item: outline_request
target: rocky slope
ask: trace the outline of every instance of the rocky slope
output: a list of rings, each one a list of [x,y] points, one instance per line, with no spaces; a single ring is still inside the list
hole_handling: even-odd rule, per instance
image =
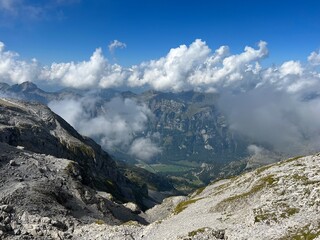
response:
[[[65,158],[73,160],[79,165],[80,176],[83,183],[98,189],[111,192],[119,198],[132,201],[138,202],[143,206],[143,193],[146,189],[140,189],[120,173],[116,166],[116,164],[107,153],[102,150],[100,146],[90,139],[82,136],[75,131],[70,125],[44,105],[36,103],[31,103],[10,99],[0,99],[0,141],[15,146],[22,146],[27,150],[37,153],[40,153],[54,156],[58,158]],[[71,162],[69,170],[73,171],[73,165]]]
[[[127,204],[123,204],[116,199],[112,194],[94,189],[82,183],[81,170],[79,165],[74,161],[67,159],[57,158],[53,156],[36,153],[24,150],[20,146],[17,148],[4,143],[0,143],[1,152],[0,159],[0,239],[72,239],[74,228],[86,224],[94,222],[103,222],[112,225],[132,220],[138,221],[145,224],[145,220],[137,215]]]
[[[74,225],[98,221],[110,224],[117,224],[131,220],[137,221],[143,224],[148,223],[145,219],[137,214],[141,212],[140,208],[145,209],[158,202],[148,195],[148,188],[146,184],[142,186],[130,181],[123,173],[127,171],[125,165],[121,165],[121,169],[94,141],[79,134],[67,123],[45,106],[38,103],[29,103],[18,100],[0,98],[0,206],[0,236],[29,235],[33,238],[48,239],[54,235],[64,233]]]
[[[143,226],[133,222],[129,225],[114,227],[107,225],[90,225],[76,230],[75,234],[78,239],[162,239],[226,239],[230,240],[251,239],[267,240],[274,239],[284,240],[289,239],[320,239],[320,155],[315,155],[291,159],[261,168],[234,178],[217,181],[205,188],[197,191],[186,200],[175,201],[171,214],[147,226]],[[163,210],[169,206],[164,205]],[[161,206],[157,206],[158,212]]]

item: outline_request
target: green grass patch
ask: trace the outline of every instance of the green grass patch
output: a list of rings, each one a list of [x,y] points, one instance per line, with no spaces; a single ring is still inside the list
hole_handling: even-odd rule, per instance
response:
[[[128,221],[123,223],[122,225],[133,226],[139,226],[139,223],[136,221],[130,220]]]
[[[95,224],[101,225],[105,224],[105,221],[100,219],[99,219],[95,221]]]
[[[65,169],[66,172],[68,173],[72,173],[74,168],[75,168],[75,162],[70,160],[68,164]]]
[[[292,174],[292,179],[296,180],[294,181],[299,181],[306,182],[310,179],[309,178],[303,175],[294,174],[293,176]]]
[[[285,236],[279,239],[282,240],[312,240],[320,236],[320,227],[318,224],[318,228],[314,229],[310,229],[310,224],[298,229],[295,228],[288,231],[290,232]]]
[[[299,213],[300,210],[297,208],[293,208],[287,207],[289,208],[284,209],[283,214],[282,212],[280,216],[283,218],[287,218],[297,213]]]
[[[205,232],[205,228],[199,228],[199,229],[192,231],[188,233],[188,237],[193,237],[199,234],[200,233],[201,233]]]
[[[256,170],[256,172],[258,175],[265,171],[274,165],[267,165],[262,167],[261,167]]]
[[[255,223],[267,221],[267,220],[269,221],[271,220],[277,222],[277,218],[275,213],[263,213],[255,215],[254,221]]]
[[[196,196],[200,195],[204,190],[206,187],[204,186],[196,190],[195,195]]]
[[[305,156],[295,156],[297,157],[290,158],[284,161],[284,163],[289,163],[297,160]]]
[[[199,198],[197,199],[190,199],[179,203],[174,210],[174,213],[175,215],[180,213],[188,207],[189,205],[194,203],[204,198]]]
[[[274,177],[273,175],[268,175],[268,176],[261,178],[257,184],[252,187],[250,191],[240,194],[232,196],[223,200],[223,201],[218,204],[218,206],[221,206],[223,204],[224,204],[247,198],[248,197],[256,193],[261,191],[264,188],[268,186],[270,186],[277,181]]]

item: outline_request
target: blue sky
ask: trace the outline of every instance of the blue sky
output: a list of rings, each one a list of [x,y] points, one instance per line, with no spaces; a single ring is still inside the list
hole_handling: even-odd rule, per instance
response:
[[[0,0],[0,82],[14,84],[31,81],[47,91],[69,87],[81,89],[102,89],[113,88],[141,91],[149,89],[176,92],[193,90],[203,92],[219,93],[221,107],[225,110],[231,127],[253,139],[275,145],[280,152],[289,146],[289,152],[294,149],[319,149],[320,109],[320,51],[320,0],[279,0],[275,1],[243,0],[200,0],[194,1],[180,0],[29,0]],[[137,131],[143,131],[143,126],[134,129],[123,124],[118,124],[118,114],[109,114],[114,120],[102,115],[95,119],[87,119],[86,107],[87,97],[81,100],[65,99],[51,106],[83,134],[93,137],[114,135],[116,140],[124,136],[125,141]],[[147,117],[149,110],[144,106],[135,106],[123,100],[112,105],[111,109],[137,113],[139,122]],[[153,149],[159,154],[159,148],[148,138],[135,144]],[[304,145],[306,138],[310,140],[307,147]],[[111,42],[116,47],[109,51]],[[126,129],[117,129],[119,125],[123,125]],[[99,130],[90,128],[97,126]]]
[[[96,48],[101,47],[106,57],[111,61],[126,66],[161,57],[166,55],[170,48],[175,48],[182,44],[190,45],[197,38],[203,39],[212,50],[222,45],[228,45],[233,53],[241,52],[246,45],[255,46],[261,40],[268,41],[269,57],[266,63],[280,63],[288,59],[305,61],[310,52],[318,50],[320,46],[320,2],[316,0],[280,0],[276,1],[204,0],[191,1],[181,0],[134,0],[50,0],[46,1],[24,0],[0,0],[0,41],[5,42],[6,48],[19,53],[22,58],[29,59],[34,57],[44,64],[48,64],[52,62],[80,61],[88,59]],[[114,38],[126,44],[126,49],[117,49],[111,57],[107,47]],[[11,1],[12,7],[8,8],[6,4]]]

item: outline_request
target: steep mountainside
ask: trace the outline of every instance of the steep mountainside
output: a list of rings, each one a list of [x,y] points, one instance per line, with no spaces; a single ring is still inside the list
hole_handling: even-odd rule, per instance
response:
[[[184,160],[202,163],[225,163],[242,158],[247,155],[247,143],[242,139],[230,131],[226,117],[221,113],[217,107],[217,103],[218,95],[214,93],[200,93],[191,91],[179,93],[165,93],[153,91],[149,91],[137,96],[138,101],[141,101],[147,104],[155,116],[150,122],[148,127],[147,134],[160,133],[160,143],[163,151],[159,159],[160,162],[170,161],[171,162]]]
[[[162,217],[148,226],[142,226],[138,224],[116,228],[105,225],[100,226],[90,225],[76,231],[76,235],[81,239],[93,238],[98,239],[140,239],[168,240],[181,239],[221,239],[236,240],[253,239],[266,240],[275,239],[279,240],[294,239],[320,239],[320,155],[310,156],[290,159],[249,172],[234,178],[217,181],[205,188],[200,189],[185,200],[179,199],[171,200],[172,212],[166,217],[158,213],[168,209],[168,201],[164,202],[163,206],[156,206],[157,210],[148,210]]]
[[[105,151],[91,139],[82,136],[74,130],[71,126],[45,106],[37,103],[29,103],[16,100],[0,99],[0,142],[6,143],[13,146],[23,146],[26,150],[34,152],[53,156],[59,158],[64,158],[74,160],[70,164],[69,169],[72,173],[74,167],[77,166],[80,172],[78,173],[82,183],[99,190],[109,192],[120,200],[125,201],[132,201],[136,202],[143,208],[153,203],[148,196],[148,185],[137,185],[124,176],[126,169],[126,165],[122,164],[120,170],[116,164]],[[168,191],[173,189],[169,183],[166,184],[165,179],[157,179],[163,181],[164,189]],[[145,178],[142,179],[148,184],[148,178],[152,179],[152,174],[142,174]],[[154,185],[152,190],[158,190]]]
[[[133,185],[128,183],[121,188],[121,176],[118,174],[119,185],[115,185],[113,190],[107,192],[91,187],[84,183],[84,179],[86,176],[80,163],[69,159],[59,158],[49,155],[41,154],[23,150],[21,146],[14,147],[5,143],[0,143],[0,221],[0,239],[71,239],[75,228],[84,224],[88,224],[94,222],[101,223],[103,222],[112,225],[134,220],[146,224],[146,220],[136,214],[141,210],[133,203],[122,203],[123,198],[114,193],[121,190],[126,191],[127,196],[133,195],[129,188],[125,189],[123,187]],[[113,179],[109,177],[105,177],[105,181],[111,184]],[[110,169],[110,171],[117,172]]]

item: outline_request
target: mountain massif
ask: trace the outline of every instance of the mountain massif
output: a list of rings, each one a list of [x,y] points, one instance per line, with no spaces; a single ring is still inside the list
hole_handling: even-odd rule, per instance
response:
[[[0,98],[0,239],[146,239],[151,240],[174,239],[253,239],[320,239],[320,155],[293,158],[252,170],[237,176],[212,182],[208,186],[200,188],[187,196],[173,196],[163,199],[166,194],[177,195],[178,193],[167,179],[140,168],[129,166],[122,162],[116,163],[110,155],[91,139],[81,135],[71,126],[47,107],[39,103],[5,98]]]
[[[133,176],[137,174],[133,168],[127,169],[125,164],[118,166],[104,150],[92,140],[79,134],[70,125],[44,105],[37,103],[28,103],[23,101],[1,98],[0,104],[1,179],[0,188],[0,203],[4,206],[9,205],[14,207],[16,215],[11,215],[12,207],[0,217],[2,223],[0,231],[11,233],[17,231],[21,234],[22,228],[29,234],[28,230],[20,226],[20,222],[16,217],[25,214],[37,215],[37,218],[53,216],[55,220],[76,218],[83,222],[99,220],[112,224],[124,222],[130,220],[136,220],[142,223],[148,223],[144,219],[133,213],[149,208],[159,202],[148,195],[148,184],[142,185],[128,178],[126,172],[130,172]],[[174,190],[169,182],[167,187],[165,181],[150,173],[145,173],[142,168],[139,172],[143,182],[153,183],[153,192],[157,192],[157,186],[161,186],[167,190]],[[68,229],[64,223],[62,229]],[[154,178],[150,182],[148,178]],[[161,183],[156,183],[157,179]]]
[[[179,93],[166,93],[154,91],[148,91],[138,94],[113,90],[100,90],[92,91],[69,89],[65,89],[55,92],[46,92],[40,89],[34,83],[26,82],[10,86],[3,83],[0,87],[0,92],[6,96],[35,101],[47,104],[53,101],[57,102],[70,99],[80,101],[84,98],[91,103],[90,108],[85,106],[86,115],[90,115],[92,118],[99,117],[99,113],[104,111],[108,114],[113,114],[103,107],[115,98],[128,99],[132,100],[135,104],[146,107],[150,114],[142,130],[132,134],[132,141],[141,138],[153,138],[159,148],[154,156],[146,161],[130,154],[130,144],[119,144],[108,148],[108,152],[117,159],[147,170],[170,179],[175,188],[183,192],[188,193],[198,187],[208,184],[211,180],[240,173],[247,167],[250,154],[247,149],[250,144],[248,139],[231,130],[227,119],[218,107],[217,100],[219,96],[215,93],[201,93],[192,91]],[[97,134],[92,138],[98,142],[102,142],[102,134]],[[260,161],[256,161],[257,166],[270,162]]]

